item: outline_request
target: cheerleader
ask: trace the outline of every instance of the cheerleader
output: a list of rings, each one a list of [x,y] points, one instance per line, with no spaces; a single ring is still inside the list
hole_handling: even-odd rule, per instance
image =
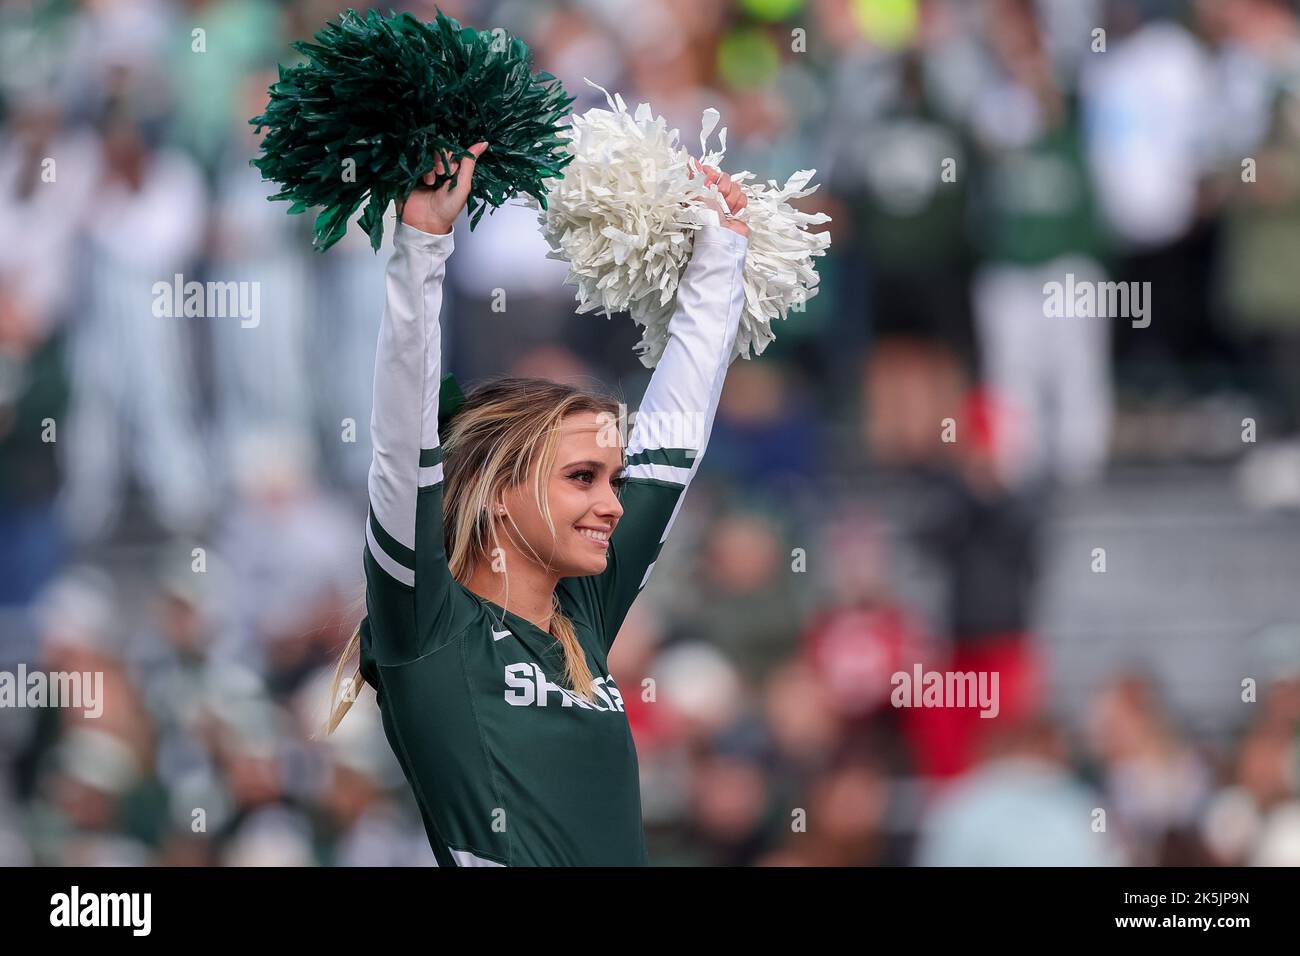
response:
[[[489,146],[479,142],[469,158],[449,164],[457,183],[434,189],[430,171],[399,207],[375,369],[368,521],[365,530],[366,615],[345,649],[335,672],[329,732],[337,725],[364,682],[375,688],[385,733],[415,794],[435,857],[441,866],[568,865],[644,865],[647,861],[639,793],[638,761],[620,690],[608,673],[608,655],[621,623],[647,581],[705,449],[736,339],[744,298],[742,275],[749,230],[735,218],[747,198],[725,173],[699,167],[727,205],[695,235],[693,257],[683,276],[665,350],[657,365],[625,448],[618,439],[619,404],[605,395],[537,378],[499,378],[461,393],[441,376],[439,315],[446,260],[453,251],[452,223],[467,201],[476,160]],[[686,439],[654,427],[654,422],[701,422]],[[360,666],[342,694],[344,668],[356,650]]]

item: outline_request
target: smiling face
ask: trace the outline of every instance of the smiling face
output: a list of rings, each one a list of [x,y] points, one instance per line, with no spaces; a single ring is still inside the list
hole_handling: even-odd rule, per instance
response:
[[[617,495],[624,480],[622,476],[622,448],[601,439],[611,432],[594,411],[570,414],[563,422],[554,462],[543,484],[554,528],[554,538],[537,503],[532,481],[506,491],[502,499],[509,516],[502,528],[509,537],[520,537],[561,577],[587,576],[604,572],[608,561],[609,539],[624,511]]]

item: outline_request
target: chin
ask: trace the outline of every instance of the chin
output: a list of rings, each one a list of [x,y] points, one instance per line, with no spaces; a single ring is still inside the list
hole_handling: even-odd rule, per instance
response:
[[[575,555],[571,554],[565,564],[571,570],[563,576],[570,577],[580,577],[600,574],[605,571],[608,565],[608,555]]]

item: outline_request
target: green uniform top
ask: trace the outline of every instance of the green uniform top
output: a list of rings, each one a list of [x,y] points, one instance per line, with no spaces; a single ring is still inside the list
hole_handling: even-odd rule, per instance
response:
[[[362,675],[376,690],[385,732],[417,799],[438,865],[638,865],[647,863],[641,814],[637,757],[620,691],[609,675],[607,655],[628,609],[646,582],[704,450],[734,345],[743,303],[744,237],[714,225],[699,230],[691,263],[683,276],[667,345],[651,379],[628,441],[624,512],[612,533],[606,571],[596,576],[561,579],[557,592],[596,678],[592,703],[563,687],[563,653],[555,637],[468,590],[450,575],[442,529],[442,459],[437,427],[441,348],[439,314],[445,263],[454,246],[451,235],[433,236],[399,223],[386,279],[386,301],[376,359],[366,548],[367,614],[360,631]]]

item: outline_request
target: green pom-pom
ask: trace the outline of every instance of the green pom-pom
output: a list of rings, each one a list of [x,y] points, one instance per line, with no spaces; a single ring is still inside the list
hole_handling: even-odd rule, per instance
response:
[[[386,17],[372,9],[364,17],[350,9],[315,35],[314,41],[292,44],[308,61],[280,70],[265,113],[250,120],[258,131],[267,128],[260,155],[250,163],[282,188],[271,200],[292,200],[290,214],[320,208],[315,225],[315,245],[322,252],[342,237],[354,212],[367,203],[359,221],[377,251],[383,236],[383,216],[390,202],[406,195],[440,155],[450,159],[469,157],[466,146],[486,140],[491,147],[477,165],[468,205],[472,229],[489,206],[494,209],[521,192],[545,204],[544,181],[558,176],[569,160],[558,126],[572,102],[557,79],[545,72],[532,75],[529,47],[501,30],[479,33],[440,13],[427,25],[408,13]],[[436,187],[454,177],[440,176]]]

